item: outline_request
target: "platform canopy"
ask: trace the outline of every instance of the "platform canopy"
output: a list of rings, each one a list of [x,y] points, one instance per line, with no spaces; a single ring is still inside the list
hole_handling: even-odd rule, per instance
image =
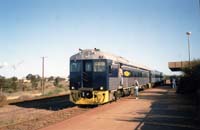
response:
[[[187,61],[178,61],[174,62],[168,62],[168,66],[171,71],[180,71],[184,68],[188,66],[189,66],[189,62]]]

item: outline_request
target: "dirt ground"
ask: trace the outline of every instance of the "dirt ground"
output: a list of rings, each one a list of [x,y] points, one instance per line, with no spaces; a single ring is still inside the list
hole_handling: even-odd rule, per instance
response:
[[[110,104],[106,104],[69,119],[66,120],[42,129],[40,130],[134,130],[191,130],[200,128],[195,117],[195,109],[194,104],[191,99],[176,94],[174,89],[167,87],[160,87],[158,88],[148,89],[140,93],[139,99],[135,99],[134,97],[129,97],[123,98],[117,101]]]

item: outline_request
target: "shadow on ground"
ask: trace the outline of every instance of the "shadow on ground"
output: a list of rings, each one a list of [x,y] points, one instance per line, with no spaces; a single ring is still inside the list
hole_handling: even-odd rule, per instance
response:
[[[70,103],[69,96],[70,95],[63,95],[65,96],[61,96],[52,98],[42,99],[30,101],[25,101],[17,103],[13,103],[9,105],[15,105],[20,107],[29,108],[43,109],[56,111],[59,110],[75,106],[75,103],[74,105],[71,101]]]
[[[195,100],[193,95],[180,95],[175,93],[175,90],[172,89],[168,86],[162,86],[164,87],[160,87],[160,89],[164,89],[168,91],[162,92],[159,91],[145,92],[142,93],[152,93],[152,96],[151,94],[146,96],[141,96],[140,99],[153,99],[154,101],[151,106],[151,110],[147,113],[144,113],[138,112],[138,114],[144,114],[147,115],[143,118],[134,118],[125,120],[117,119],[121,121],[135,122],[139,122],[139,125],[134,129],[137,130],[193,130],[200,129],[200,126],[197,119],[197,113],[195,105]],[[153,93],[163,94],[161,95],[153,95]]]

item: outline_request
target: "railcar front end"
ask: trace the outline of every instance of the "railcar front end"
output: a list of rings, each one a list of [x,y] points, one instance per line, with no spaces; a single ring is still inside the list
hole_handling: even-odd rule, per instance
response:
[[[108,78],[107,73],[107,63],[105,59],[85,59],[83,60],[71,60],[70,63],[70,87],[71,93],[70,100],[74,103],[78,105],[84,105],[88,104],[93,105],[103,104],[108,102],[110,101],[109,96],[109,91],[107,87]]]

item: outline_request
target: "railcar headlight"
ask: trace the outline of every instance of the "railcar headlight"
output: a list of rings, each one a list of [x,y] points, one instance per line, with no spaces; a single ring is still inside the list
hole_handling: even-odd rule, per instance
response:
[[[102,87],[101,85],[100,90],[103,90],[103,86]]]
[[[75,89],[73,85],[71,88],[72,90]]]

